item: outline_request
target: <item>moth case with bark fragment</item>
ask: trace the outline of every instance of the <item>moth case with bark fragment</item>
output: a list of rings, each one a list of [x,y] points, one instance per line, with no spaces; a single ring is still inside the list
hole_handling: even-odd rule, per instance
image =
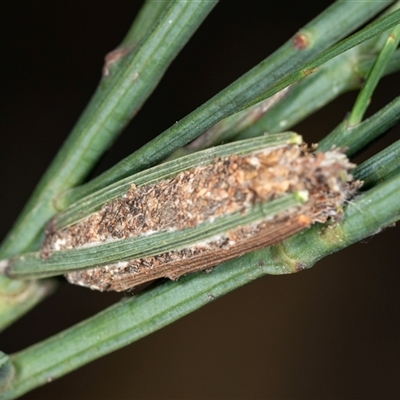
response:
[[[303,144],[289,144],[263,148],[247,155],[232,155],[216,158],[213,162],[182,171],[175,176],[158,182],[136,187],[134,182],[125,194],[105,204],[97,211],[71,226],[48,233],[42,248],[42,255],[50,256],[55,251],[89,246],[136,237],[149,237],[160,232],[176,232],[181,231],[191,233],[201,228],[201,234],[193,236],[193,242],[169,250],[135,259],[123,259],[118,262],[65,274],[69,282],[103,291],[108,290],[123,291],[149,281],[164,277],[174,279],[191,272],[208,269],[225,261],[257,249],[277,243],[316,222],[324,223],[328,218],[336,218],[340,215],[343,203],[352,196],[359,185],[348,172],[354,167],[340,151],[333,150],[325,153],[313,153]],[[213,230],[213,226],[224,226],[224,221],[237,217],[235,226],[227,224],[227,229]],[[285,204],[284,199],[293,199]]]

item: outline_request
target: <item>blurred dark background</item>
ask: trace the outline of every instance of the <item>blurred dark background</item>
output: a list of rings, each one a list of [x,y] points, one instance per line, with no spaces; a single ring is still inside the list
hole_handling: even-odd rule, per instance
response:
[[[310,270],[295,275],[265,277],[237,290],[173,324],[129,346],[90,364],[50,384],[25,395],[23,399],[259,399],[400,399],[399,370],[399,263],[398,228],[390,228],[366,241],[326,258]],[[2,59],[1,64],[0,205],[0,238],[4,237],[37,183],[93,93],[100,77],[104,55],[119,44],[141,5],[140,1],[87,0],[83,2],[13,1],[3,0],[0,5]],[[276,49],[308,21],[329,5],[329,1],[283,2],[232,2],[222,0],[175,61],[150,99],[99,164],[93,174],[103,171],[170,126],[241,75]],[[63,283],[57,292],[0,335],[0,349],[8,353],[20,350],[90,316],[119,300],[125,294],[99,293]],[[356,93],[349,93],[294,128],[309,142],[316,142],[340,122],[351,108]],[[381,81],[369,112],[375,111],[399,94],[395,76]],[[400,131],[397,126],[369,151],[374,152],[397,139]]]

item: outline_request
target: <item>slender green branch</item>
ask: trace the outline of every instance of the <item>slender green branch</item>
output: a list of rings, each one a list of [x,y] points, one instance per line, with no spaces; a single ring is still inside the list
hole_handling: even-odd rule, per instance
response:
[[[400,175],[396,175],[353,201],[347,207],[342,221],[330,227],[315,226],[307,231],[286,240],[282,244],[251,253],[216,267],[212,273],[194,273],[175,282],[170,281],[137,296],[120,302],[92,317],[44,341],[11,356],[15,371],[15,377],[8,391],[3,394],[3,399],[11,399],[61,376],[93,360],[131,343],[165,326],[227,293],[265,274],[281,274],[292,273],[312,266],[321,258],[375,233],[384,227],[391,224],[400,218],[400,204],[397,199],[400,194]]]
[[[341,123],[328,135],[319,142],[318,149],[322,151],[326,151],[330,149],[334,146],[346,149],[346,154],[349,156],[353,155],[359,151],[372,141],[392,127],[400,120],[400,96],[399,96],[375,114],[358,125],[354,127],[349,127],[345,120]]]
[[[134,54],[140,46],[144,40],[146,40],[153,30],[157,27],[159,18],[160,20],[165,12],[166,13],[173,2],[173,0],[160,1],[146,0],[135,19],[133,24],[120,44],[117,48],[106,54],[103,69],[102,83],[104,86],[109,85],[112,80],[109,76],[115,73],[123,62],[126,55],[130,53]]]
[[[283,93],[278,91],[279,99],[269,107],[269,100],[274,98],[274,96],[243,111],[226,118],[215,125],[194,141],[173,153],[168,159],[178,158],[205,148],[234,140],[241,140],[262,135],[266,132],[271,133],[277,133],[289,129],[345,92],[360,88],[376,58],[375,54],[371,54],[368,46],[357,46],[334,58],[320,67],[316,73],[306,77],[289,88]],[[400,71],[400,48],[392,56],[385,70],[385,75]]]
[[[87,108],[62,148],[45,174],[23,212],[4,242],[1,251],[1,257],[7,257],[27,249],[48,220],[56,211],[52,202],[60,192],[77,184],[83,179],[110,144],[141,106],[154,89],[164,72],[177,54],[214,6],[216,1],[183,2],[175,1],[169,3],[161,19],[157,19],[157,24],[135,52],[125,54],[123,59],[102,82]]]
[[[132,25],[124,38],[121,43],[119,47],[136,47],[143,38],[150,33],[153,26],[155,26],[156,22],[168,8],[172,2],[172,0],[159,1],[155,0],[146,0],[144,4],[137,15]]]
[[[233,140],[240,140],[261,135],[265,132],[274,133],[289,129],[342,94],[348,91],[360,88],[362,82],[366,77],[370,67],[372,66],[372,55],[360,52],[358,46],[346,52],[340,56],[336,57],[320,67],[316,73],[309,76],[291,87],[289,93],[284,98],[268,111],[255,123],[242,131],[236,132]],[[391,59],[384,75],[400,71],[400,49]],[[223,138],[228,139],[232,140],[233,138]]]
[[[376,55],[384,44],[382,40],[383,34],[350,49],[322,65],[317,72],[310,75],[290,87],[288,91],[276,93],[280,96],[276,100],[274,96],[243,111],[226,118],[215,125],[194,141],[173,153],[169,158],[173,159],[205,148],[234,140],[240,140],[261,135],[266,132],[270,133],[281,132],[290,128],[330,102],[345,92],[351,90],[358,89],[366,79],[376,59]],[[383,75],[388,75],[400,70],[400,48],[390,56]],[[397,3],[384,12],[387,14],[399,8],[400,2]],[[274,101],[271,105],[270,99]]]
[[[25,282],[13,280],[11,281],[4,276],[0,276],[0,330],[5,328],[40,302],[45,297],[53,291],[55,287],[55,282],[49,281],[25,281]],[[155,22],[166,9],[168,5],[168,1],[159,1],[147,0],[135,20],[126,36],[119,47],[122,48],[133,48],[140,42]]]
[[[353,72],[354,61],[362,57],[359,53],[359,48],[355,47],[336,57],[321,66],[316,73],[312,74],[290,87],[289,93],[278,103],[268,111],[257,122],[245,129],[236,133],[234,137],[229,139],[240,140],[247,138],[255,137],[267,132],[273,133],[285,130],[304,119],[348,90],[352,90],[360,86],[360,78]]]
[[[253,100],[252,104],[262,100],[263,97],[267,97],[292,84],[311,74],[316,72],[318,67],[338,55],[376,36],[400,23],[400,10],[397,10],[384,17],[380,18],[361,30],[347,38],[332,46],[315,58],[303,65],[301,69],[291,74],[277,83],[261,97]]]
[[[262,117],[271,107],[287,95],[289,88],[286,88],[281,91],[257,104],[235,114],[223,119],[206,131],[196,139],[187,145],[177,150],[168,157],[165,161],[172,160],[225,142],[229,142],[234,137],[242,130],[243,130],[254,125],[258,119]]]
[[[390,3],[378,2],[361,3],[350,1],[341,1],[335,3],[307,25],[273,54],[215,96],[153,140],[106,172],[79,188],[75,189],[75,197],[80,198],[152,165],[164,159],[175,150],[181,147],[197,137],[206,130],[222,119],[246,108],[272,95],[292,83],[304,77],[306,72],[310,70],[365,40],[377,35],[395,25],[400,18],[400,13],[393,13],[371,24],[355,35],[328,50],[318,57],[316,55],[356,28]],[[327,24],[332,28],[326,31]],[[337,24],[338,19],[341,23]]]
[[[355,178],[363,181],[363,191],[370,188],[389,178],[400,171],[400,140],[397,141],[355,168],[352,172]]]
[[[391,31],[374,64],[369,73],[365,84],[360,92],[353,108],[347,120],[347,124],[351,127],[360,123],[367,108],[370,102],[371,97],[389,62],[400,41],[400,24]]]
[[[372,67],[375,60],[372,61],[370,57],[366,57],[361,59],[360,59],[354,69],[358,76],[363,79],[366,79],[367,76]],[[388,75],[392,73],[400,71],[400,49],[397,49],[393,54],[388,63],[385,71],[385,75]]]

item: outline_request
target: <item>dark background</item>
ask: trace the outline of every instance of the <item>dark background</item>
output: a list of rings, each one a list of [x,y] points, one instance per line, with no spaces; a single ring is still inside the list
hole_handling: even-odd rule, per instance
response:
[[[399,371],[399,264],[398,228],[391,228],[372,238],[326,258],[310,270],[296,275],[264,277],[230,294],[142,340],[90,364],[50,384],[25,395],[24,399],[140,399],[233,399],[390,399],[400,398]],[[137,1],[88,0],[79,2],[3,1],[0,5],[2,55],[1,59],[0,208],[0,238],[4,237],[38,181],[96,88],[105,54],[118,45],[142,2]],[[267,56],[331,2],[325,1],[283,2],[232,2],[222,0],[175,61],[148,102],[96,168],[95,174],[105,170],[184,116]],[[57,292],[0,335],[0,349],[8,353],[22,349],[92,315],[121,298],[124,294],[102,294],[64,283]],[[341,121],[351,107],[355,94],[350,92],[295,128],[309,142],[317,141]],[[383,79],[374,97],[370,112],[375,111],[399,94],[395,77]],[[374,151],[399,137],[398,126],[378,143]]]

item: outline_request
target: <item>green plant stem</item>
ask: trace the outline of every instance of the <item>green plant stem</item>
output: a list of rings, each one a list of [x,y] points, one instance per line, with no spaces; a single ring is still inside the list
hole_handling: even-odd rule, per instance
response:
[[[400,23],[391,31],[374,64],[369,73],[365,84],[359,94],[350,115],[347,120],[347,124],[351,127],[356,125],[361,122],[362,119],[370,102],[371,97],[389,62],[400,41]]]
[[[172,160],[219,144],[230,141],[234,137],[242,130],[254,125],[258,119],[262,117],[271,107],[287,95],[289,87],[255,105],[221,120],[189,144],[177,150],[168,157],[164,162]]]
[[[330,133],[319,142],[318,147],[319,151],[328,151],[334,146],[346,149],[346,154],[350,156],[354,155],[372,141],[392,127],[400,120],[400,95],[379,111],[372,116],[356,126],[350,128],[345,120],[341,123]]]
[[[342,94],[348,91],[357,89],[361,86],[361,82],[366,78],[367,74],[366,67],[372,65],[371,60],[372,56],[363,53],[359,53],[359,49],[356,47],[333,59],[320,67],[318,72],[307,77],[293,86],[288,94],[281,101],[268,111],[257,122],[246,129],[236,133],[233,140],[240,140],[261,135],[265,132],[274,133],[289,129]],[[385,74],[396,72],[400,70],[400,50],[395,60],[386,67]],[[362,68],[358,67],[359,63],[363,64]]]
[[[356,45],[390,28],[400,20],[400,12],[395,12],[374,22],[361,31],[316,57],[322,51],[346,35],[390,3],[372,2],[363,3],[348,1],[341,1],[335,3],[307,25],[296,35],[273,54],[215,96],[153,140],[106,172],[81,187],[75,189],[75,198],[80,198],[139,171],[147,168],[166,158],[171,153],[194,139],[206,130],[224,118],[248,107],[274,94],[292,83],[301,79],[317,66]],[[294,45],[301,38],[307,42],[305,48]],[[328,24],[332,29],[326,30]],[[338,19],[341,23],[337,24]]]
[[[82,181],[94,164],[141,106],[151,93],[169,65],[215,4],[215,1],[205,1],[187,2],[175,1],[168,3],[166,10],[146,37],[139,49],[124,55],[117,68],[113,68],[109,76],[104,77],[90,103],[60,151],[43,177],[20,217],[3,243],[1,250],[1,257],[7,257],[27,249],[52,215],[57,211],[54,207],[53,201],[62,191],[75,185]]]
[[[397,141],[355,168],[352,173],[355,178],[363,181],[363,185],[362,190],[366,190],[389,178],[400,171],[400,140]]]
[[[371,60],[371,57],[367,57],[360,59],[354,69],[358,76],[366,80],[366,78],[373,65],[375,60]],[[393,54],[389,61],[385,70],[385,75],[388,75],[392,73],[400,71],[400,49],[397,49]]]
[[[289,88],[287,92],[281,95],[278,101],[269,107],[267,102],[275,96],[243,111],[226,118],[215,125],[194,141],[186,146],[175,151],[168,159],[173,159],[190,154],[208,147],[235,140],[241,140],[262,135],[266,132],[271,133],[277,133],[289,129],[310,115],[347,91],[361,88],[361,82],[365,80],[376,58],[375,54],[370,53],[370,47],[363,45],[351,49],[322,65],[317,72],[305,78]],[[385,69],[385,75],[400,71],[400,49],[394,53]]]
[[[271,97],[247,109],[225,118],[213,126],[192,142],[169,155],[168,160],[178,158],[206,148],[235,140],[240,140],[262,135],[266,132],[271,133],[281,132],[290,128],[347,91],[360,88],[367,77],[376,60],[376,54],[380,51],[386,40],[383,34],[355,47],[332,59],[321,66],[318,71]],[[384,71],[385,76],[400,70],[400,49],[393,53],[388,62]],[[400,7],[400,2],[398,1],[383,13],[388,14]]]
[[[317,57],[304,64],[301,69],[288,76],[275,84],[263,97],[269,96],[311,74],[316,72],[318,67],[337,56],[354,47],[380,34],[386,30],[400,23],[400,10],[396,10],[388,15],[382,17],[368,25],[368,26],[347,38],[332,46]],[[252,104],[262,100],[262,96],[253,100]]]
[[[233,130],[223,137],[224,140],[240,140],[260,135],[266,132],[272,133],[287,130],[346,91],[358,89],[366,79],[376,59],[376,55],[384,44],[385,33],[358,46],[357,46],[334,58],[321,66],[316,73],[309,76],[291,87],[289,93],[273,107],[266,112],[258,121],[245,129]],[[388,75],[400,70],[400,49],[392,54],[383,74]],[[400,2],[396,3],[383,13],[387,14],[399,8]]]
[[[159,1],[155,0],[146,0],[136,17],[132,25],[128,31],[126,35],[119,46],[120,47],[125,47],[127,46],[135,48],[140,42],[151,30],[153,26],[156,22],[168,8],[172,1],[172,0]]]
[[[225,138],[225,140],[241,140],[247,138],[259,136],[264,132],[275,133],[285,130],[294,125],[324,106],[348,90],[352,90],[360,86],[360,82],[359,77],[354,74],[353,67],[355,61],[359,56],[357,46],[336,57],[321,66],[316,73],[312,74],[290,87],[289,93],[281,101],[268,111],[254,124],[241,131],[237,132],[235,136],[231,138]]]
[[[398,200],[400,189],[400,175],[396,175],[357,198],[346,207],[342,221],[328,228],[316,225],[305,232],[296,235],[277,245],[243,256],[220,265],[211,273],[194,273],[175,282],[170,281],[137,296],[120,302],[92,317],[44,341],[10,356],[15,369],[15,377],[8,391],[3,394],[3,399],[11,399],[61,376],[93,360],[131,343],[207,304],[211,301],[249,282],[266,274],[281,274],[292,273],[312,266],[323,257],[377,232],[400,218],[400,204]]]

